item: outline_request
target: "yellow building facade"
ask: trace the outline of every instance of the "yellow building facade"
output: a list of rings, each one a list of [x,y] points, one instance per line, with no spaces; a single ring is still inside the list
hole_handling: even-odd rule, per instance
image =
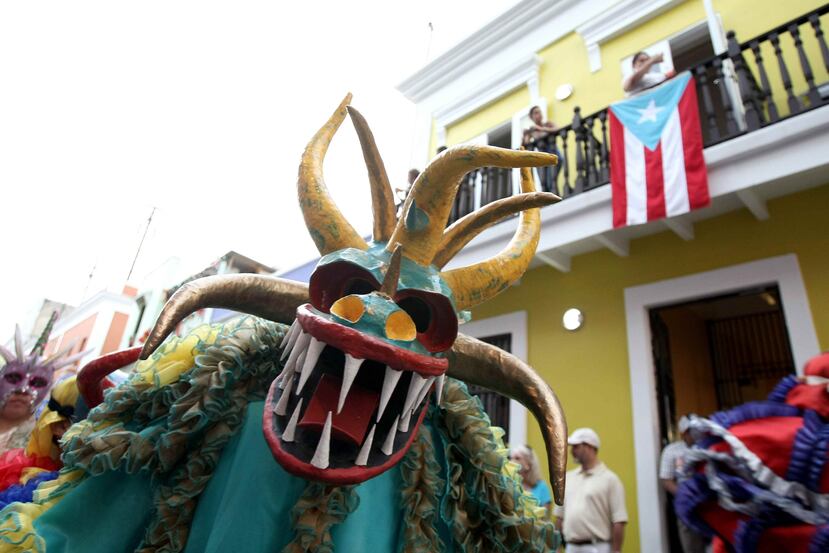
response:
[[[727,30],[737,35],[733,45],[756,37],[770,85],[759,105],[764,122],[756,129],[739,120],[740,131],[727,140],[708,140],[705,152],[713,204],[695,213],[624,229],[613,229],[609,186],[602,183],[573,192],[572,187],[579,168],[572,148],[566,156],[571,179],[557,182],[566,200],[542,210],[543,228],[536,261],[519,283],[473,312],[472,322],[460,330],[478,337],[509,333],[513,352],[527,360],[558,393],[571,429],[592,426],[602,438],[600,456],[623,480],[629,516],[624,551],[671,551],[669,523],[657,474],[659,452],[667,439],[675,437],[675,416],[692,410],[706,415],[737,400],[720,379],[713,338],[725,321],[755,316],[747,302],[765,300],[764,315],[781,320],[781,344],[790,352],[791,370],[799,371],[807,358],[829,347],[829,118],[827,60],[812,29],[829,25],[821,1],[795,0],[782,4],[768,0],[621,1],[522,2],[402,83],[399,88],[419,107],[417,139],[424,164],[439,146],[490,142],[493,136],[510,136],[510,147],[517,147],[530,106],[541,105],[549,119],[561,127],[570,126],[577,105],[583,115],[595,113],[622,98],[623,69],[635,52],[660,43],[684,48],[692,38],[726,58]],[[513,220],[482,233],[455,262],[460,265],[494,254],[516,227]],[[516,407],[510,409],[510,439],[544,451],[542,438],[534,420]],[[734,84],[712,83],[719,95],[731,94],[737,120],[750,114],[738,105],[746,96],[737,69],[726,61],[722,78]],[[738,398],[752,399],[765,393],[774,371],[763,377],[737,377]],[[758,90],[764,88],[757,59],[743,43],[745,74],[752,75]],[[768,32],[799,18],[800,49],[786,27],[780,29],[778,57]],[[562,315],[572,307],[584,315],[580,329],[565,330]],[[671,376],[665,382],[657,337],[665,334]],[[800,102],[801,113],[795,113],[787,100],[789,89]],[[779,121],[770,121],[768,98],[775,100]],[[667,334],[654,329],[654,316],[667,325]],[[781,74],[781,58],[790,74],[788,88]],[[803,55],[811,62],[808,72],[801,63]],[[593,131],[601,135],[598,118]]]

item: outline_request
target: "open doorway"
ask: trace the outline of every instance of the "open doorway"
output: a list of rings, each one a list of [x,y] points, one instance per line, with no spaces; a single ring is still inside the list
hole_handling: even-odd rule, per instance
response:
[[[659,427],[662,447],[679,438],[675,424],[682,415],[693,413],[704,416],[748,402],[765,399],[780,379],[796,371],[778,286],[769,285],[672,305],[662,306],[649,310],[659,414]],[[671,552],[681,552],[677,534],[672,502],[668,501],[664,504]]]

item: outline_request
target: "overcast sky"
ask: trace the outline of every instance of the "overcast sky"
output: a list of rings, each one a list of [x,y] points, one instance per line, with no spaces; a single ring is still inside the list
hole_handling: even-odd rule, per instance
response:
[[[296,203],[295,182],[301,150],[348,90],[374,131],[393,184],[404,185],[411,158],[414,106],[394,88],[405,78],[510,7],[516,1],[322,2],[113,2],[0,2],[0,237],[3,257],[0,297],[0,344],[11,335],[15,321],[29,322],[45,297],[75,305],[102,288],[122,288],[152,208],[158,208],[131,280],[135,284],[170,256],[180,256],[184,273],[198,271],[230,249],[283,270],[315,255]],[[370,198],[364,166],[352,125],[345,123],[330,149],[325,168],[327,182],[336,201],[359,232],[370,232]]]

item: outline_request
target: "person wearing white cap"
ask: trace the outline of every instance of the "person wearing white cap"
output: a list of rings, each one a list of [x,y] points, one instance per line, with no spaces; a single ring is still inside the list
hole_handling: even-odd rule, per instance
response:
[[[557,517],[556,525],[562,531],[567,544],[566,553],[617,553],[621,551],[625,525],[628,519],[625,506],[624,489],[620,479],[598,457],[600,442],[598,434],[590,428],[579,428],[572,433],[568,439],[573,457],[581,467],[567,472],[566,479],[566,493],[563,507],[556,507],[554,513]]]
[[[664,489],[670,494],[671,498],[675,495],[680,482],[685,479],[683,470],[685,455],[689,450],[694,441],[691,435],[689,416],[682,416],[679,420],[677,426],[681,439],[669,444],[663,449],[660,460],[659,479]],[[682,548],[684,553],[703,553],[706,549],[706,542],[704,538],[685,525],[681,520],[677,517],[677,528]]]

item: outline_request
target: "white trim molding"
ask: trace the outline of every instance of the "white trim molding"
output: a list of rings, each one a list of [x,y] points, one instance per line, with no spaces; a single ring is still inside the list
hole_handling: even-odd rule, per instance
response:
[[[469,89],[467,93],[437,110],[433,114],[439,129],[444,129],[452,123],[461,119],[475,111],[523,86],[527,86],[531,99],[539,98],[538,82],[541,59],[537,54],[533,54],[522,62],[504,71],[489,75],[486,80]]]
[[[509,333],[511,337],[511,354],[526,362],[528,353],[527,316],[526,311],[517,311],[507,314],[469,322],[459,327],[462,333],[472,337],[479,338]],[[510,442],[524,445],[527,441],[527,420],[528,412],[524,406],[515,400],[510,399],[510,413],[509,436]]]
[[[799,374],[806,360],[821,352],[796,254],[789,254],[628,288],[624,292],[627,329],[631,394],[635,401],[631,402],[633,421],[640,541],[641,551],[667,551],[667,535],[663,516],[664,496],[660,491],[658,480],[658,461],[660,453],[659,419],[649,317],[649,309],[694,300],[757,286],[774,284],[778,286],[795,364]]]
[[[622,0],[575,29],[583,39],[588,53],[588,58],[591,72],[595,72],[602,68],[600,48],[601,44],[634,28],[681,3],[686,0]]]

